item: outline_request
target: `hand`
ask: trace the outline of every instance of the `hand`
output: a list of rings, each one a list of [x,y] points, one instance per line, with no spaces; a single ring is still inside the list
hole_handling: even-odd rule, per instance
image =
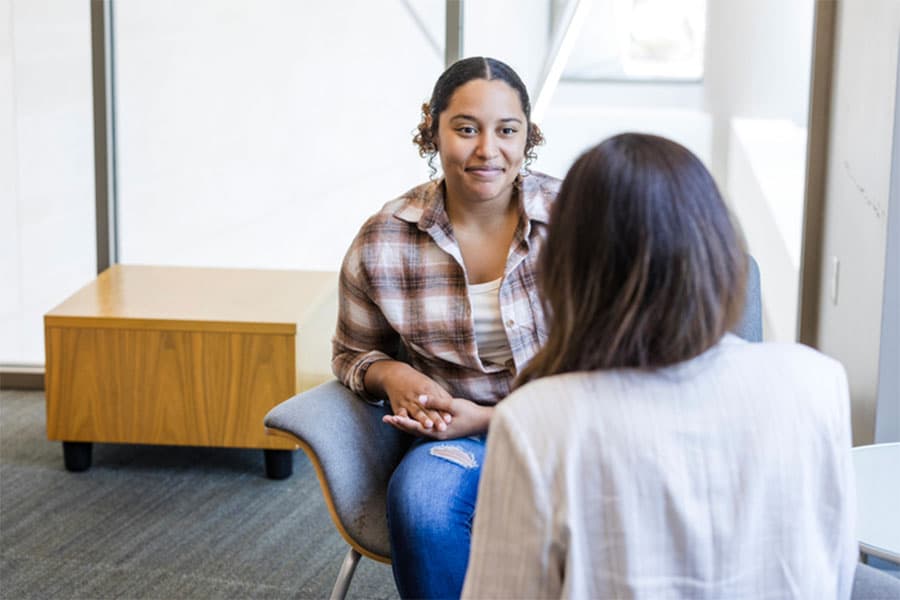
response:
[[[394,415],[415,421],[426,431],[434,430],[443,431],[452,420],[449,412],[428,408],[424,405],[431,399],[450,399],[449,393],[435,381],[409,365],[398,361],[378,361],[370,366],[366,374],[365,386],[369,392],[387,397]]]
[[[422,406],[432,409],[438,408],[438,412],[449,414],[452,418],[444,428],[426,428],[417,420],[401,415],[387,415],[383,417],[383,421],[409,434],[427,437],[440,440],[451,439],[482,433],[487,430],[494,408],[490,406],[483,406],[469,400],[461,398],[443,398],[428,399],[421,401]]]

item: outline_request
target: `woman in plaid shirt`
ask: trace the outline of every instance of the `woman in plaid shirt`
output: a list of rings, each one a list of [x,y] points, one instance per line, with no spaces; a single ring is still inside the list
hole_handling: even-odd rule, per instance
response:
[[[418,437],[392,476],[388,492],[388,513],[395,581],[402,597],[459,597],[466,570],[472,522],[486,434],[494,405],[509,393],[514,378],[545,342],[544,321],[535,288],[535,261],[546,234],[549,208],[558,191],[559,180],[526,169],[543,137],[530,118],[530,101],[522,81],[508,65],[494,59],[479,57],[460,60],[441,75],[423,112],[415,141],[423,157],[439,158],[444,176],[402,194],[365,222],[348,251],[341,270],[339,319],[333,343],[333,370],[343,383],[369,401],[387,399],[393,412],[384,422]]]

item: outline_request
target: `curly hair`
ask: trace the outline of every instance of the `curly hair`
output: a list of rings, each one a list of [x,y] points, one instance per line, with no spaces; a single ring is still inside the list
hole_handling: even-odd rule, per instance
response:
[[[544,137],[539,127],[530,120],[531,107],[528,93],[522,81],[511,67],[499,60],[487,57],[472,57],[457,61],[440,76],[434,87],[430,101],[423,103],[421,109],[421,118],[412,141],[418,147],[420,156],[426,157],[432,178],[437,172],[434,160],[438,152],[435,142],[438,132],[438,126],[440,115],[447,107],[454,92],[461,86],[475,79],[496,80],[504,81],[517,92],[527,121],[527,134],[524,155],[524,167],[527,173],[529,165],[537,158],[535,147],[544,143]]]

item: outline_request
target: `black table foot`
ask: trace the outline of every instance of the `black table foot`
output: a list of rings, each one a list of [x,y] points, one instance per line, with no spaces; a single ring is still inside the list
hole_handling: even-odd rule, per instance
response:
[[[285,479],[291,476],[293,471],[293,451],[289,450],[276,450],[264,449],[266,477],[277,480]]]
[[[69,471],[74,472],[79,472],[84,471],[90,468],[92,460],[92,443],[88,442],[66,442],[62,442],[65,468]]]

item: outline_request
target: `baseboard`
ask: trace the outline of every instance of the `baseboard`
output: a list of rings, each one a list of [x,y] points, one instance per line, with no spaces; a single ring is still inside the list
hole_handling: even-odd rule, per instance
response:
[[[44,381],[44,372],[0,372],[0,390],[42,390],[45,388]]]

